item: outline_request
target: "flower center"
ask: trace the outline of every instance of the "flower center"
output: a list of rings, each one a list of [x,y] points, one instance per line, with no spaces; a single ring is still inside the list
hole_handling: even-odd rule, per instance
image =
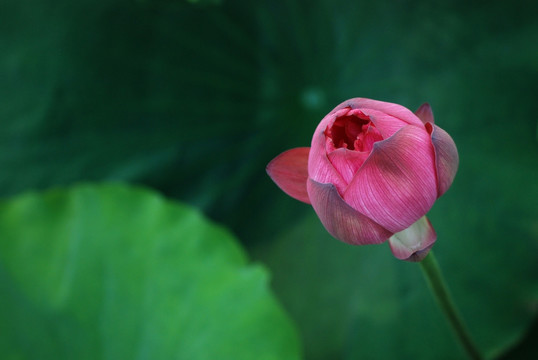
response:
[[[360,113],[359,114],[347,115],[339,117],[334,122],[325,132],[326,137],[332,140],[333,149],[344,148],[350,150],[369,153],[372,149],[374,143],[383,139],[381,135],[367,115]]]

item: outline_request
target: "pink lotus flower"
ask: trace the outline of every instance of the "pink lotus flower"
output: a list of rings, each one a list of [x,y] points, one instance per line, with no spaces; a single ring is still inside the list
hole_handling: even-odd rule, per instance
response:
[[[268,164],[267,171],[272,180],[286,193],[296,199],[312,205],[324,226],[333,237],[350,244],[359,245],[384,243],[388,238],[392,253],[400,260],[419,261],[424,258],[436,240],[435,232],[425,215],[436,201],[451,185],[457,171],[459,159],[455,143],[449,135],[434,123],[432,110],[428,104],[424,104],[414,113],[401,105],[362,98],[353,98],[339,105],[321,120],[313,136],[311,147],[294,148],[279,155]]]

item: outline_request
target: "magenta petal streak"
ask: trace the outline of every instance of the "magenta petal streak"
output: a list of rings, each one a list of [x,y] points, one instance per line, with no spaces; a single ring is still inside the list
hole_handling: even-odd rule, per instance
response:
[[[396,258],[409,261],[420,261],[425,257],[435,242],[437,237],[435,231],[426,216],[424,216],[408,228],[393,235],[389,240],[391,250]]]
[[[346,202],[359,212],[365,215],[391,232],[399,232],[409,227],[427,212],[431,208],[437,197],[437,188],[435,172],[434,151],[429,135],[420,123],[420,127],[411,125],[405,126],[390,138],[375,143],[374,149],[344,193],[343,197]]]
[[[288,195],[300,201],[310,204],[306,186],[308,177],[308,159],[310,148],[306,147],[299,147],[284,152],[275,158],[267,165],[266,170],[271,179]]]
[[[393,234],[351,207],[342,199],[334,185],[318,183],[310,178],[307,184],[308,192],[314,209],[327,231],[335,238],[347,243],[355,245],[378,244],[387,240]]]
[[[451,185],[456,174],[459,164],[459,158],[456,146],[453,140],[447,132],[434,124],[431,136],[434,148],[436,161],[436,166],[438,181],[438,198],[445,193]]]

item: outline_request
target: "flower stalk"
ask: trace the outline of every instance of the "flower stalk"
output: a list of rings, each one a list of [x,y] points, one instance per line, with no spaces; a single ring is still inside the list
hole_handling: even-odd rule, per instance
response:
[[[470,358],[476,360],[482,360],[483,358],[477,347],[472,340],[468,331],[464,324],[452,298],[447,285],[443,277],[438,263],[432,251],[430,251],[428,255],[420,262],[421,268],[428,284],[438,304],[451,326],[458,340]]]

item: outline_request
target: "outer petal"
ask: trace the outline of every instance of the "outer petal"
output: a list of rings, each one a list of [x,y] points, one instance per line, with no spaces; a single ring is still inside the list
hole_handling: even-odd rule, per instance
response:
[[[416,126],[423,124],[418,117],[410,110],[398,104],[386,102],[363,98],[352,98],[342,103],[336,107],[333,111],[339,110],[349,106],[352,109],[370,109],[379,111],[387,114],[404,121],[409,124],[418,125]]]
[[[328,126],[332,124],[335,118],[348,111],[347,109],[340,109],[340,111],[333,111],[324,117],[316,129],[312,139],[311,148],[308,163],[308,169],[309,177],[318,182],[323,183],[333,183],[341,193],[343,193],[348,184],[334,167],[328,157],[326,149],[326,138],[324,133]]]
[[[429,211],[437,197],[437,186],[435,170],[434,150],[428,133],[421,124],[420,127],[409,125],[405,126],[390,138],[376,143],[372,152],[348,187],[343,197],[345,201],[355,209],[390,231],[397,232],[404,230],[410,226]]]
[[[284,152],[276,157],[267,165],[266,170],[271,179],[288,195],[300,201],[310,204],[306,186],[308,177],[308,160],[310,149],[309,147],[301,147],[292,149]]]
[[[437,236],[431,224],[425,215],[424,216],[408,228],[393,235],[389,240],[390,247],[395,257],[401,260],[414,261],[412,262],[421,261],[426,256],[436,240]]]
[[[431,125],[431,137],[435,153],[436,166],[438,182],[438,197],[445,193],[451,185],[456,174],[459,164],[459,158],[456,146],[453,140],[447,132],[435,125]]]
[[[425,124],[429,122],[433,124],[434,123],[434,119],[433,112],[430,105],[427,103],[423,103],[415,112],[415,113],[420,120]]]
[[[392,233],[362,214],[358,212],[348,205],[342,198],[333,184],[323,184],[310,179],[308,181],[308,191],[313,207],[325,228],[334,237],[344,242],[355,245],[378,244],[387,240],[392,234]]]

